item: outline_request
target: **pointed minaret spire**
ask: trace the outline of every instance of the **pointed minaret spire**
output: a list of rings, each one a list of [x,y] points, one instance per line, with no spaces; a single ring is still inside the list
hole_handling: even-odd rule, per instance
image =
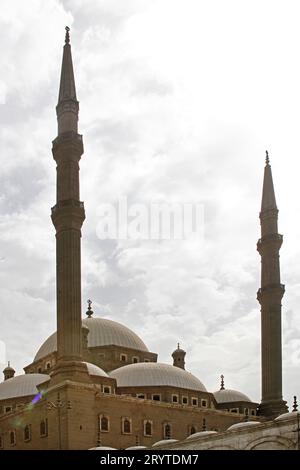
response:
[[[78,120],[79,104],[77,100],[72,58],[70,40],[69,27],[66,27],[65,43],[64,47],[61,71],[59,94],[57,107],[56,107],[58,123],[58,134],[71,131],[77,132],[78,128]]]
[[[266,151],[266,163],[264,171],[263,192],[262,197],[261,210],[262,212],[266,210],[277,210],[273,181],[270,163],[269,158],[268,151]]]
[[[279,251],[281,246],[283,237],[278,232],[278,213],[268,152],[266,152],[266,163],[264,171],[263,192],[260,216],[261,230],[261,237],[257,244],[257,249],[261,256],[261,287],[258,291],[257,296],[261,306],[261,354],[262,376],[262,400],[260,406],[260,414],[270,417],[274,417],[287,411],[286,403],[282,397],[282,356],[281,333],[281,301],[284,294],[284,286],[281,282],[280,277]]]

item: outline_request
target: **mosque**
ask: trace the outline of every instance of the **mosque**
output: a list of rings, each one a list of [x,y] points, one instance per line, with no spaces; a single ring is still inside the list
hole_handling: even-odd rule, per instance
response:
[[[282,242],[277,226],[278,214],[268,154],[266,159],[260,217],[261,235],[257,248],[261,257],[261,285],[256,296],[261,306],[261,338],[262,398],[260,403],[255,403],[244,393],[226,388],[222,375],[219,391],[210,392],[200,380],[185,369],[185,351],[178,345],[172,354],[172,364],[159,363],[157,354],[151,351],[137,334],[124,325],[98,316],[92,309],[92,302],[88,301],[86,316],[82,320],[81,283],[81,228],[85,218],[84,203],[80,201],[79,186],[79,162],[83,152],[83,140],[78,131],[79,104],[77,100],[71,50],[69,28],[66,28],[57,109],[58,135],[53,142],[52,151],[57,168],[57,201],[50,214],[56,231],[57,331],[50,335],[39,348],[31,364],[24,366],[25,374],[16,376],[10,363],[4,370],[4,379],[0,384],[0,449],[12,450],[95,449],[114,449],[148,448],[174,442],[191,442],[205,437],[204,446],[209,447],[208,441],[213,437],[226,435],[228,429],[236,433],[245,428],[267,425],[287,413],[287,407],[282,395],[281,301],[285,290],[280,280],[279,252]]]

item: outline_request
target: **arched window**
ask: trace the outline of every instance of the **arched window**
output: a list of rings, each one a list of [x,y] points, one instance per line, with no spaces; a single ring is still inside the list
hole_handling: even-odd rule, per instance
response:
[[[172,432],[171,425],[169,423],[165,423],[167,424],[164,424],[164,439],[170,439],[172,434]]]
[[[16,443],[16,435],[15,431],[11,431],[10,434],[10,443],[11,445],[15,445]]]
[[[123,418],[122,421],[122,432],[126,434],[130,434],[131,432],[131,420],[128,418]]]
[[[196,432],[196,428],[193,426],[191,426],[190,431],[190,435],[197,433]]]
[[[24,429],[24,441],[29,441],[31,438],[31,427],[30,425],[26,425]]]
[[[152,422],[150,421],[145,421],[144,424],[144,435],[147,436],[152,436]]]
[[[101,415],[100,418],[100,431],[104,432],[108,432],[109,430],[109,418],[107,416],[103,415]]]
[[[48,432],[48,426],[47,419],[40,421],[40,436],[43,437],[47,436]]]

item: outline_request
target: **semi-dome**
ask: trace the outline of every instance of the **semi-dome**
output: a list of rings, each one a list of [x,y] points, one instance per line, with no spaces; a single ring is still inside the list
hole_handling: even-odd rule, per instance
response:
[[[88,340],[88,348],[103,346],[107,346],[111,345],[134,349],[140,351],[149,351],[147,347],[141,339],[131,330],[125,326],[117,322],[107,319],[90,317],[82,320],[83,325],[89,329]],[[39,349],[34,359],[34,362],[56,351],[57,351],[57,333],[55,332],[45,341]]]
[[[246,395],[238,391],[230,389],[222,389],[215,392],[214,391],[214,396],[218,404],[236,402],[251,402],[251,399]]]
[[[38,393],[37,385],[41,384],[46,381],[50,379],[49,375],[43,374],[32,373],[34,374],[25,374],[14,377],[6,380],[0,384],[0,400],[4,400],[13,398],[30,396],[35,395]]]
[[[206,389],[202,382],[196,377],[185,370],[168,364],[148,362],[149,363],[138,363],[132,364],[122,367],[110,372],[110,376],[116,379],[118,387],[133,387],[156,386],[169,386],[206,392]]]
[[[88,370],[89,375],[94,376],[109,377],[107,373],[102,369],[96,365],[91,363],[85,362],[86,365]]]

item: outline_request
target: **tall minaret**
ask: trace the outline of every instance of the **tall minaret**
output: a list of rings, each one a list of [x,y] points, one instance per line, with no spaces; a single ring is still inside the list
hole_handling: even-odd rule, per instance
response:
[[[278,211],[276,203],[271,170],[268,153],[266,151],[266,163],[264,171],[263,190],[260,217],[261,229],[261,237],[257,244],[257,249],[261,256],[261,287],[258,291],[257,298],[261,306],[261,356],[262,378],[262,398],[260,406],[260,414],[269,417],[274,417],[287,410],[286,403],[282,398],[282,356],[281,333],[281,301],[284,294],[284,286],[280,281],[280,275],[279,252],[282,242],[283,237],[278,232],[277,222],[278,220]]]
[[[58,103],[56,109],[58,125],[58,136],[53,142],[52,154],[57,164],[57,203],[52,209],[52,220],[56,230],[57,295],[57,338],[58,364],[70,367],[70,363],[77,364],[82,360],[81,313],[81,228],[85,218],[84,203],[80,202],[79,189],[79,161],[83,152],[82,136],[78,132],[78,120],[79,104],[77,100],[72,61],[69,30],[66,26],[66,32],[62,63]]]

